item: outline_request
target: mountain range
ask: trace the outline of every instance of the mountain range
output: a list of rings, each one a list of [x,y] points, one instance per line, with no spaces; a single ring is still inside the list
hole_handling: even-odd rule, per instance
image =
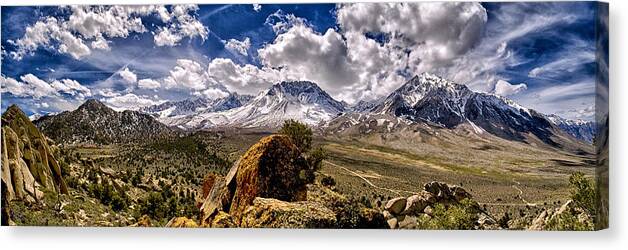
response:
[[[285,120],[290,119],[298,120],[314,127],[322,122],[333,119],[346,110],[345,104],[335,100],[327,93],[314,83],[306,81],[296,81],[294,82],[281,82],[262,92],[258,96],[232,103],[240,105],[229,109],[222,109],[214,103],[207,103],[210,107],[200,111],[185,114],[163,117],[159,116],[158,120],[165,124],[185,129],[202,129],[224,127],[254,128],[258,127],[275,128],[281,126]],[[157,109],[153,106],[143,110],[157,117],[160,112],[150,112]],[[227,99],[237,99],[238,94],[231,94]]]
[[[593,122],[567,120],[554,115],[545,115],[517,104],[511,100],[500,96],[472,91],[465,86],[428,73],[424,73],[414,77],[380,101],[360,101],[352,106],[335,100],[315,83],[307,81],[286,81],[275,84],[255,97],[233,93],[223,98],[211,99],[201,98],[170,102],[145,107],[137,111],[115,112],[98,101],[90,100],[74,111],[39,118],[35,123],[45,134],[51,133],[53,139],[65,142],[130,142],[138,138],[148,138],[169,133],[172,127],[187,130],[225,128],[256,128],[277,129],[286,119],[295,119],[314,127],[322,128],[328,131],[345,130],[364,122],[380,123],[389,120],[386,130],[394,130],[396,125],[425,124],[443,129],[468,128],[476,134],[490,134],[507,140],[526,141],[532,135],[550,146],[560,146],[556,138],[573,138],[591,144],[595,129]]]

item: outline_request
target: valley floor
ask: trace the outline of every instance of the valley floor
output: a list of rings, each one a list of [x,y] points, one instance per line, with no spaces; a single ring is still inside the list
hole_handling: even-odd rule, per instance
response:
[[[149,202],[178,203],[172,207],[164,207],[157,211],[163,220],[153,222],[153,226],[163,226],[172,216],[186,216],[193,218],[198,215],[194,212],[199,202],[198,193],[202,186],[203,177],[208,173],[226,174],[230,166],[252,145],[268,133],[210,132],[144,145],[131,145],[64,147],[64,162],[70,162],[69,167],[74,178],[70,180],[71,194],[61,197],[45,196],[49,209],[57,209],[63,205],[70,215],[61,216],[49,213],[44,209],[29,211],[20,203],[12,204],[13,210],[23,214],[16,223],[24,225],[48,224],[52,225],[101,226],[126,226],[140,223],[142,214]],[[338,192],[381,209],[390,198],[415,194],[421,191],[426,182],[439,181],[463,187],[494,217],[498,218],[508,211],[512,218],[534,218],[546,208],[556,208],[569,199],[568,177],[572,172],[579,171],[592,176],[594,168],[587,164],[587,158],[573,155],[563,155],[553,163],[552,167],[539,167],[539,161],[551,161],[545,158],[521,158],[513,161],[512,154],[502,153],[509,163],[478,166],[471,164],[457,164],[474,150],[484,154],[486,150],[492,150],[493,157],[499,158],[499,149],[461,149],[459,154],[449,152],[448,156],[439,155],[433,156],[420,155],[413,152],[365,143],[357,140],[341,140],[317,137],[313,144],[325,148],[327,158],[323,163],[321,172],[335,179]],[[125,206],[111,210],[111,200],[105,206],[92,196],[101,194],[91,186],[91,182],[108,183],[124,192]],[[154,197],[157,192],[163,194],[165,189],[169,192],[171,197]],[[52,218],[34,220],[33,216]],[[546,154],[552,158],[556,152]]]

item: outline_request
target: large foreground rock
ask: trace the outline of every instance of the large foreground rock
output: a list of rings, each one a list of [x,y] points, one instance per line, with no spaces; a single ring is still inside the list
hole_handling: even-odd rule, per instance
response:
[[[333,211],[318,203],[305,201],[301,202],[288,202],[275,199],[265,198],[255,198],[252,205],[243,212],[240,225],[241,227],[264,228],[333,228],[336,223],[336,217]]]
[[[43,188],[56,192],[67,194],[68,190],[65,182],[62,176],[60,167],[58,162],[53,155],[53,150],[49,143],[48,139],[34,126],[28,118],[17,106],[13,105],[8,108],[6,112],[2,115],[2,179],[5,183],[8,191],[7,196],[8,200],[15,199],[23,199],[29,201],[35,201],[42,197],[43,193],[38,189]]]
[[[235,178],[236,185],[235,190],[229,211],[230,214],[237,217],[250,205],[256,197],[273,198],[283,201],[304,201],[306,198],[306,180],[300,178],[302,171],[306,171],[308,168],[306,160],[301,156],[301,152],[290,140],[287,136],[279,135],[272,135],[262,139],[254,145],[242,156],[238,162]]]

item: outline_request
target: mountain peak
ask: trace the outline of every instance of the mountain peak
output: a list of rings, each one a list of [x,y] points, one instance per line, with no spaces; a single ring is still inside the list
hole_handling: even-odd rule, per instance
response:
[[[8,123],[17,118],[22,119],[29,120],[25,113],[15,104],[11,104],[7,109],[2,115],[2,122],[4,123]]]
[[[100,101],[95,99],[89,99],[83,103],[78,109],[85,110],[106,110],[110,109],[110,108]]]
[[[309,81],[283,81],[277,84],[276,84],[269,90],[269,94],[273,95],[277,93],[282,93],[290,95],[295,96],[305,93],[319,93],[324,92],[317,84]]]

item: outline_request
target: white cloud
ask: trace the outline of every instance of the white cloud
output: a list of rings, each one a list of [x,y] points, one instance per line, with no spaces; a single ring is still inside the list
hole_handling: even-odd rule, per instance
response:
[[[248,55],[248,51],[251,45],[250,39],[251,38],[247,37],[242,41],[240,41],[236,39],[229,39],[227,42],[223,41],[223,44],[224,42],[226,48],[234,53],[238,53],[243,55],[246,56]]]
[[[49,96],[53,96],[58,94],[56,90],[48,83],[31,74],[27,74],[20,77],[20,81],[13,78],[1,76],[0,79],[2,86],[2,93],[10,93],[16,96],[25,97],[31,97],[35,99],[39,99],[43,97]]]
[[[341,35],[332,29],[328,29],[324,34],[319,34],[313,31],[311,28],[304,25],[296,25],[284,33],[278,35],[274,42],[258,50],[259,58],[265,66],[273,68],[282,68],[290,74],[297,76],[301,79],[314,81],[324,88],[328,88],[342,86],[356,82],[358,78],[358,72],[354,70],[348,57],[347,50],[347,46]]]
[[[15,60],[21,60],[24,56],[32,54],[40,47],[55,50],[60,53],[68,54],[77,59],[90,55],[92,51],[85,43],[90,43],[92,49],[110,50],[108,38],[125,38],[134,33],[142,33],[148,31],[142,22],[141,17],[156,15],[163,23],[155,37],[156,46],[174,46],[186,37],[192,38],[199,37],[206,39],[209,31],[196,18],[197,5],[174,5],[170,13],[164,6],[148,5],[129,5],[95,6],[80,5],[67,8],[72,13],[66,18],[58,19],[54,17],[45,17],[33,24],[26,27],[26,31],[23,37],[9,42],[15,45],[18,49],[9,53]]]
[[[105,89],[99,89],[95,91],[96,95],[97,95],[105,97],[114,97],[122,95],[120,93],[113,90],[114,89],[107,88],[103,88]]]
[[[178,45],[181,40],[186,37],[192,38],[199,37],[203,40],[207,39],[208,33],[208,29],[199,21],[196,18],[193,14],[198,10],[198,6],[194,5],[177,5],[172,7],[172,22],[169,26],[160,28],[154,38],[155,44],[158,46],[173,46]]]
[[[402,3],[370,4],[342,4],[338,6],[337,17],[340,30],[330,29],[321,34],[314,31],[304,19],[279,11],[270,15],[266,21],[278,35],[275,40],[257,51],[264,67],[278,69],[283,77],[314,81],[335,97],[351,103],[360,99],[372,100],[387,94],[403,83],[408,75],[417,74],[450,64],[473,48],[478,41],[487,18],[485,9],[477,3]],[[379,34],[385,38],[378,41],[370,38],[367,34]]]
[[[74,80],[70,79],[54,80],[50,83],[43,80],[32,74],[22,75],[19,80],[10,77],[0,76],[1,93],[9,93],[20,98],[20,103],[27,104],[25,105],[38,108],[30,111],[36,113],[40,113],[41,109],[45,109],[49,111],[58,111],[67,110],[75,108],[87,97],[91,96],[91,90]]]
[[[98,37],[93,41],[91,43],[91,47],[94,49],[106,50],[110,50],[109,44],[110,43],[101,36],[99,37]]]
[[[141,89],[158,89],[162,86],[161,85],[159,82],[152,79],[142,79],[138,81],[138,87]]]
[[[121,71],[117,73],[128,83],[135,83],[137,80],[137,75],[131,71],[126,67]]]
[[[464,54],[474,46],[481,36],[483,28],[487,20],[486,10],[478,3],[456,2],[424,2],[422,3],[368,3],[340,5],[337,14],[338,23],[344,31],[354,31],[362,33],[369,32],[388,34],[392,40],[404,49],[410,49],[408,65],[412,67],[427,69],[437,66],[448,65],[453,60]]]
[[[154,101],[147,97],[143,96],[139,96],[132,93],[127,94],[113,97],[109,98],[103,99],[103,102],[107,104],[114,109],[119,111],[124,110],[136,110],[142,107],[149,106],[161,103],[160,101]]]
[[[154,41],[157,46],[172,46],[170,47],[177,45],[179,41],[183,39],[180,35],[175,33],[168,28],[160,28],[157,33],[154,37]]]
[[[84,99],[84,97],[88,97],[92,95],[91,90],[88,88],[82,85],[78,82],[76,80],[68,79],[63,79],[61,80],[54,80],[51,84],[51,85],[57,92],[61,92],[66,93],[72,95],[76,95],[80,97],[79,99]]]
[[[534,68],[529,72],[528,77],[551,77],[562,72],[567,72],[572,73],[578,69],[584,64],[589,63],[595,62],[596,58],[595,55],[595,51],[590,48],[584,47],[576,47],[568,49],[569,53],[568,51],[562,54],[555,60],[543,65]]]
[[[269,87],[273,84],[279,82],[282,78],[281,73],[275,70],[268,68],[260,69],[253,65],[248,65],[241,66],[236,64],[230,59],[220,58],[216,58],[209,63],[207,71],[210,79],[215,85],[221,85],[226,87],[228,91],[235,92],[242,94],[247,94],[256,95],[261,91]]]
[[[185,59],[179,59],[176,66],[169,72],[169,76],[165,78],[163,82],[166,89],[181,89],[202,90],[207,89],[209,84],[206,69],[197,62],[191,60]]]
[[[252,4],[253,6],[253,10],[257,12],[259,12],[261,10],[262,6],[261,4]]]
[[[524,83],[516,84],[516,85],[500,79],[501,80],[498,80],[493,91],[493,93],[501,96],[507,96],[516,94],[521,92],[527,89],[527,85]]]
[[[297,25],[307,25],[307,21],[303,18],[297,17],[293,14],[286,14],[280,9],[275,12],[271,14],[267,17],[265,21],[265,25],[271,26],[274,32],[278,34],[286,32],[290,28]]]

